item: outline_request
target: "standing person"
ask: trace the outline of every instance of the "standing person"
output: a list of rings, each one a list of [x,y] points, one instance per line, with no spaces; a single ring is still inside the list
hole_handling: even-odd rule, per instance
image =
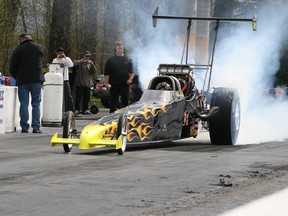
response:
[[[91,114],[90,110],[88,108],[90,100],[90,94],[92,81],[95,76],[96,72],[95,66],[92,60],[90,60],[91,54],[89,51],[85,51],[82,59],[77,61],[76,61],[74,65],[77,70],[76,71],[75,84],[76,88],[76,92],[75,115],[80,115],[80,108],[82,109],[82,113],[85,114]],[[81,103],[82,100],[82,105]]]
[[[110,106],[110,113],[114,112],[117,108],[117,104],[119,100],[119,96],[121,96],[122,107],[128,106],[129,98],[129,85],[132,83],[134,75],[132,68],[133,67],[131,59],[125,56],[123,43],[119,42],[116,42],[115,47],[115,55],[107,60],[105,67],[105,79],[104,83],[106,87],[110,88],[111,105]]]
[[[64,48],[60,47],[56,50],[56,53],[57,57],[51,62],[54,64],[60,64],[63,69],[63,76],[64,84],[63,82],[64,88],[64,96],[65,112],[70,111],[75,112],[74,104],[73,99],[71,92],[69,81],[69,72],[68,68],[70,68],[74,65],[71,59],[65,55],[64,50],[65,52]]]
[[[14,79],[15,77],[18,88],[18,94],[20,105],[20,111],[19,109],[21,132],[24,133],[28,133],[30,125],[28,124],[29,118],[29,113],[28,109],[29,103],[29,98],[31,94],[32,118],[31,125],[33,129],[33,133],[43,133],[40,129],[40,117],[41,89],[42,85],[44,81],[44,75],[42,69],[42,63],[44,52],[42,46],[34,42],[29,34],[24,33],[20,35],[20,44],[14,51],[11,57],[10,68],[10,73]]]

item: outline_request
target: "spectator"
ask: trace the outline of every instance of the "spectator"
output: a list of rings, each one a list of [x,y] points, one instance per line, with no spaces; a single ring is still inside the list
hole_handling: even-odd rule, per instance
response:
[[[95,77],[96,71],[94,63],[90,60],[91,54],[89,51],[85,51],[82,59],[77,61],[76,61],[74,65],[77,70],[76,71],[75,83],[76,89],[76,97],[75,110],[76,108],[75,115],[79,116],[81,111],[82,111],[83,114],[91,114],[90,110],[88,108],[90,100],[90,93],[93,82],[92,82]]]
[[[26,33],[20,34],[20,44],[14,51],[11,57],[10,68],[10,72],[13,78],[15,77],[18,88],[18,94],[20,105],[20,111],[19,109],[21,132],[24,133],[28,133],[30,125],[28,124],[29,118],[29,110],[28,112],[29,99],[31,93],[32,118],[31,125],[33,129],[33,133],[43,133],[40,129],[40,117],[41,113],[40,109],[41,97],[41,88],[44,81],[44,75],[42,69],[42,63],[44,52],[43,48],[38,44],[33,41],[31,36]]]
[[[73,67],[73,63],[71,59],[65,55],[64,50],[65,52],[64,48],[60,47],[56,50],[57,57],[54,60],[53,58],[52,64],[60,64],[62,68],[63,67],[64,91],[64,96],[65,112],[70,111],[75,112],[73,97],[72,96],[69,81],[69,72],[68,68],[69,68]]]
[[[117,104],[121,95],[122,107],[128,106],[129,98],[129,85],[133,82],[134,74],[132,70],[132,60],[125,56],[123,43],[119,42],[116,42],[115,47],[115,55],[107,60],[105,67],[105,79],[104,83],[106,87],[110,88],[111,105],[110,106],[110,113],[114,112],[117,108]]]

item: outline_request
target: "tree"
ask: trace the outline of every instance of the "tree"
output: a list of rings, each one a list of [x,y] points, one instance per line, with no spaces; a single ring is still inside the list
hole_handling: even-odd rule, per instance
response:
[[[19,35],[22,31],[30,33],[35,41],[43,45],[46,52],[43,62],[50,63],[55,56],[55,51],[57,47],[62,46],[66,49],[66,53],[73,59],[77,59],[81,57],[83,51],[88,50],[92,53],[92,59],[95,63],[98,74],[102,74],[107,59],[114,54],[113,52],[114,42],[119,40],[125,43],[128,54],[141,42],[141,47],[145,47],[151,43],[151,36],[144,24],[146,22],[150,22],[151,16],[157,6],[161,9],[161,13],[164,14],[180,16],[184,14],[188,16],[195,11],[200,4],[204,4],[205,1],[199,0],[183,0],[179,1],[163,0],[96,0],[20,0],[0,0],[0,35],[2,39],[0,42],[0,53],[1,71],[8,75],[9,60],[12,51],[19,43]],[[255,6],[259,7],[266,2],[272,2],[269,0],[211,0],[214,10],[213,16],[232,17],[243,16],[243,13],[248,10],[254,10]],[[280,73],[276,78],[276,83],[282,83],[286,76],[286,58],[287,53],[286,51],[281,63]],[[285,0],[272,0],[276,4],[284,4]],[[176,29],[173,25],[173,30],[183,34],[183,28]],[[221,41],[222,30],[220,31],[218,36]],[[225,27],[225,22],[220,28]]]
[[[72,1],[70,0],[54,0],[52,11],[51,29],[50,33],[49,46],[48,51],[49,49],[48,57],[49,55],[49,61],[53,61],[52,60],[55,56],[55,51],[58,47],[62,47],[64,48],[66,53],[69,55],[71,51],[71,19]]]
[[[12,52],[11,50],[14,44],[14,32],[16,24],[19,6],[19,1],[17,0],[5,0],[0,2],[0,11],[1,9],[0,18],[0,30],[1,28],[0,34],[2,39],[0,42],[0,49],[1,51],[0,56],[2,60],[2,64],[1,68],[4,75],[9,75],[9,71],[7,69],[9,64],[9,58]],[[19,35],[16,36],[19,37]]]

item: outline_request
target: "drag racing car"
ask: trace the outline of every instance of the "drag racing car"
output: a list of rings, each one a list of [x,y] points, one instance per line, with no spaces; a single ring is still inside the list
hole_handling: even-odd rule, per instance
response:
[[[222,87],[214,88],[210,87],[210,79],[206,85],[201,91],[196,87],[193,72],[196,68],[203,67],[203,65],[194,65],[186,63],[184,64],[160,64],[158,68],[158,75],[152,78],[147,88],[139,101],[91,123],[80,132],[76,131],[74,116],[72,112],[67,112],[63,120],[63,130],[62,139],[56,132],[51,140],[51,146],[62,145],[65,152],[70,152],[74,144],[80,149],[93,149],[105,147],[114,147],[120,156],[124,153],[127,145],[134,144],[169,142],[190,137],[196,138],[201,127],[205,127],[209,131],[211,143],[218,145],[232,145],[236,143],[237,138],[240,125],[240,102],[238,93],[236,89]],[[189,17],[178,17],[158,16],[158,8],[153,15],[153,23],[156,27],[156,19],[188,19],[188,27],[193,19],[215,21],[217,25],[222,21],[238,21],[251,22],[255,28],[256,18],[248,19],[209,18]],[[205,68],[211,78],[214,50],[217,36],[218,26],[217,26],[212,51],[212,57]],[[187,38],[189,38],[190,32],[190,28],[187,28]]]

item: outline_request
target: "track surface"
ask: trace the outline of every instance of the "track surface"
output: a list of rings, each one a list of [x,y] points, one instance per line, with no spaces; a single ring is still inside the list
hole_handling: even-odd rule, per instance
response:
[[[62,215],[167,215],[176,216],[191,215],[216,215],[255,199],[287,187],[288,183],[288,142],[266,143],[255,145],[227,146],[215,146],[210,144],[206,132],[196,139],[188,139],[176,142],[172,144],[128,146],[124,156],[118,156],[114,149],[107,149],[88,151],[80,151],[74,147],[71,153],[67,154],[63,153],[62,146],[50,147],[49,142],[55,130],[61,133],[61,128],[43,128],[43,134],[22,134],[18,132],[0,135],[0,209],[1,215],[9,216],[14,215],[28,216]],[[77,126],[82,127],[93,120],[93,118],[77,119]]]

